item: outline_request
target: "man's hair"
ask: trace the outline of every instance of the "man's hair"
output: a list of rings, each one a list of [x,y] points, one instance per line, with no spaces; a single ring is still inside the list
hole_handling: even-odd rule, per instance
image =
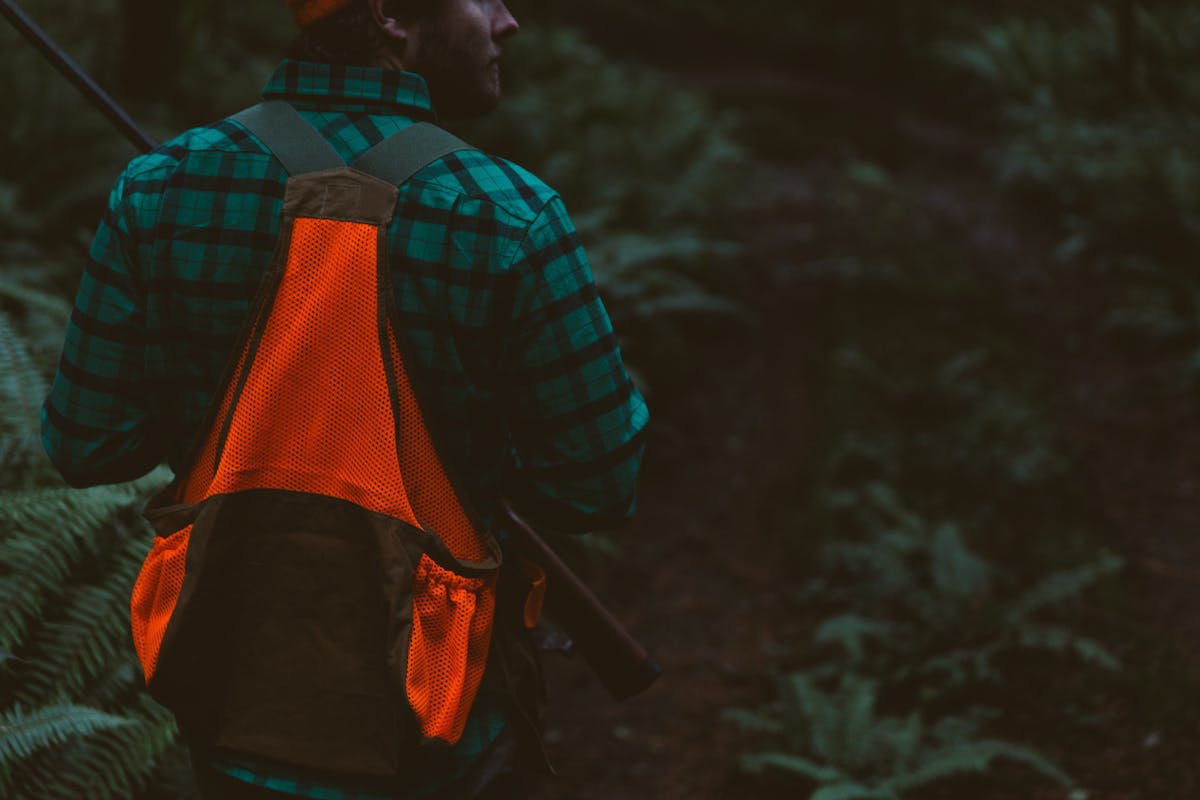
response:
[[[288,56],[293,59],[351,66],[371,66],[381,47],[379,35],[365,0],[352,0],[347,6],[303,29],[290,46]],[[384,7],[393,15],[404,20],[424,19],[434,13],[442,4],[443,0],[388,0]]]

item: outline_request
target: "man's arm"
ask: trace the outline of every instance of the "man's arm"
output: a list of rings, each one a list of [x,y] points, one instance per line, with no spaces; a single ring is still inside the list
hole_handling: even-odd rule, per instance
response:
[[[151,437],[144,385],[144,303],[137,277],[131,231],[131,208],[123,177],[114,186],[107,209],[94,239],[66,334],[60,365],[42,412],[42,438],[47,454],[68,483],[76,487],[131,480],[146,473],[162,459],[161,445]]]
[[[634,512],[637,474],[643,453],[645,430],[649,417],[646,405],[623,365],[609,318],[601,301],[578,236],[560,198],[550,199],[529,229],[513,268],[515,281],[514,334],[508,346],[505,361],[506,409],[515,462],[503,488],[512,503],[537,525],[552,531],[581,532],[620,525]]]

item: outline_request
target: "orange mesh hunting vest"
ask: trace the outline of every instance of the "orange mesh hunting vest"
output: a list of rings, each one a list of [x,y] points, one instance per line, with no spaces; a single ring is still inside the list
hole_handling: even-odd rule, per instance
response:
[[[287,763],[385,778],[399,775],[411,743],[457,742],[485,671],[491,634],[500,551],[492,535],[474,522],[440,459],[403,357],[387,264],[386,235],[402,182],[430,161],[467,146],[432,125],[414,125],[374,148],[350,168],[290,106],[275,100],[234,116],[270,149],[289,171],[277,250],[189,470],[146,512],[158,534],[134,587],[131,605],[133,639],[150,690],[189,727],[223,747]]]

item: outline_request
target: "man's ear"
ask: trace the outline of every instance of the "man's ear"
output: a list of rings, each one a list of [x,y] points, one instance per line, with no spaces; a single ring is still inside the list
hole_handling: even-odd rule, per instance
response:
[[[415,21],[400,17],[395,10],[395,4],[389,0],[367,0],[367,6],[370,14],[379,32],[395,52],[404,53],[408,48],[415,25]]]

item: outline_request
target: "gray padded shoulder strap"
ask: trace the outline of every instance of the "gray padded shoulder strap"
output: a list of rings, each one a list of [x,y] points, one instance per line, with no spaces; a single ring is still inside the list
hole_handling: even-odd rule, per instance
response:
[[[230,117],[260,139],[293,176],[347,166],[334,148],[288,102],[272,100],[248,108]],[[354,168],[398,187],[427,165],[446,155],[473,147],[438,126],[423,122],[414,124],[394,134],[371,148],[353,163]]]
[[[396,133],[374,146],[353,163],[354,168],[397,186],[401,185],[427,165],[450,153],[474,148],[438,126],[423,122],[414,124]]]
[[[278,100],[272,100],[250,107],[230,117],[245,127],[265,144],[283,165],[291,176],[346,166],[344,161],[327,141],[288,103]]]

